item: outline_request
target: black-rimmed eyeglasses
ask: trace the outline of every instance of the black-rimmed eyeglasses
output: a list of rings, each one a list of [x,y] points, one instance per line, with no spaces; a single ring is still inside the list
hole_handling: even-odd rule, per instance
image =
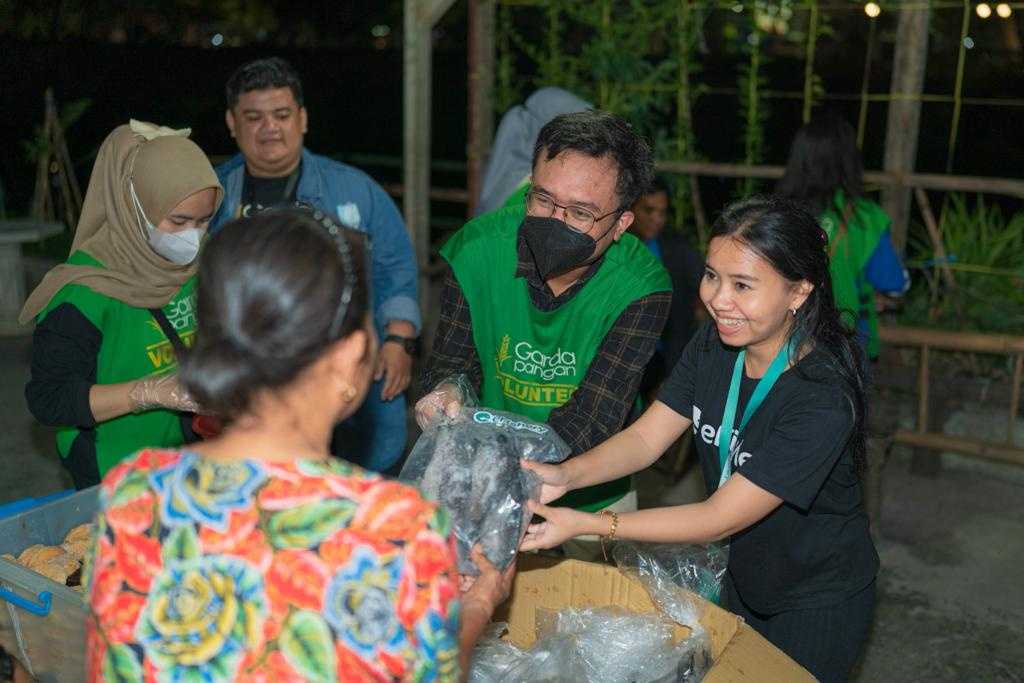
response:
[[[527,194],[526,206],[528,214],[540,217],[552,217],[556,209],[560,209],[564,211],[566,225],[575,231],[581,233],[588,233],[597,222],[614,214],[623,212],[623,208],[617,208],[598,217],[588,209],[579,206],[569,205],[563,205],[556,202],[548,195],[535,190],[530,190]]]

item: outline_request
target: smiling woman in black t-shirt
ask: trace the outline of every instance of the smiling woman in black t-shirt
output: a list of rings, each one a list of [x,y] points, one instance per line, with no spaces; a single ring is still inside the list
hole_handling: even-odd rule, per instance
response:
[[[547,520],[530,527],[522,549],[549,548],[580,534],[646,541],[689,543],[731,538],[730,563],[722,591],[725,604],[822,681],[845,681],[864,644],[871,619],[878,562],[862,501],[860,475],[865,465],[865,407],[862,359],[855,339],[843,325],[833,299],[828,266],[827,237],[813,217],[794,202],[757,197],[728,207],[713,228],[700,295],[712,319],[688,345],[656,401],[633,425],[587,453],[558,466],[526,464],[545,480],[544,501],[551,501],[567,491],[617,478],[648,467],[687,429],[692,428],[710,496],[704,503],[605,515],[537,505],[533,509]]]

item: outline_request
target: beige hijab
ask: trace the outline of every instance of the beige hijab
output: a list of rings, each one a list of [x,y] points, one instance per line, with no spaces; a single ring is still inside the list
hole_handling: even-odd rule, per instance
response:
[[[223,190],[206,156],[198,146],[188,139],[189,129],[177,131],[134,120],[115,129],[100,147],[84,201],[71,252],[82,250],[106,267],[62,264],[51,270],[29,297],[18,319],[23,325],[39,314],[66,284],[76,283],[135,307],[159,308],[167,304],[197,269],[197,261],[180,267],[154,252],[148,243],[147,234],[131,197],[130,182],[149,221],[156,225],[179,203],[196,192],[209,188],[217,190],[215,211],[223,197]]]

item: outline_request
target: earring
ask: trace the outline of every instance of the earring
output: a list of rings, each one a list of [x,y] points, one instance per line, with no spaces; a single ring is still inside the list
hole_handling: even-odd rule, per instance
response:
[[[797,308],[793,307],[795,308],[791,309],[791,314],[795,317],[797,313]]]
[[[355,398],[357,394],[357,390],[352,385],[344,381],[340,382],[342,396],[346,402],[351,402]]]

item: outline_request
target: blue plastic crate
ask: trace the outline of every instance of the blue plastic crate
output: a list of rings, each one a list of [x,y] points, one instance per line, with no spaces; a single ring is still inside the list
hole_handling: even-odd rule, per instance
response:
[[[86,606],[83,595],[19,565],[0,559],[0,646],[21,661],[31,675],[43,683],[82,680],[84,676],[85,650],[84,633]],[[0,519],[0,554],[18,555],[24,549],[34,544],[56,545],[61,543],[68,532],[80,524],[92,521],[97,508],[98,486],[83,491],[57,494],[41,504],[39,499],[18,500],[14,505],[22,505],[21,511]]]
[[[0,520],[19,513],[28,511],[40,506],[74,494],[76,489],[69,489],[39,497],[28,497],[15,501],[0,505]]]

